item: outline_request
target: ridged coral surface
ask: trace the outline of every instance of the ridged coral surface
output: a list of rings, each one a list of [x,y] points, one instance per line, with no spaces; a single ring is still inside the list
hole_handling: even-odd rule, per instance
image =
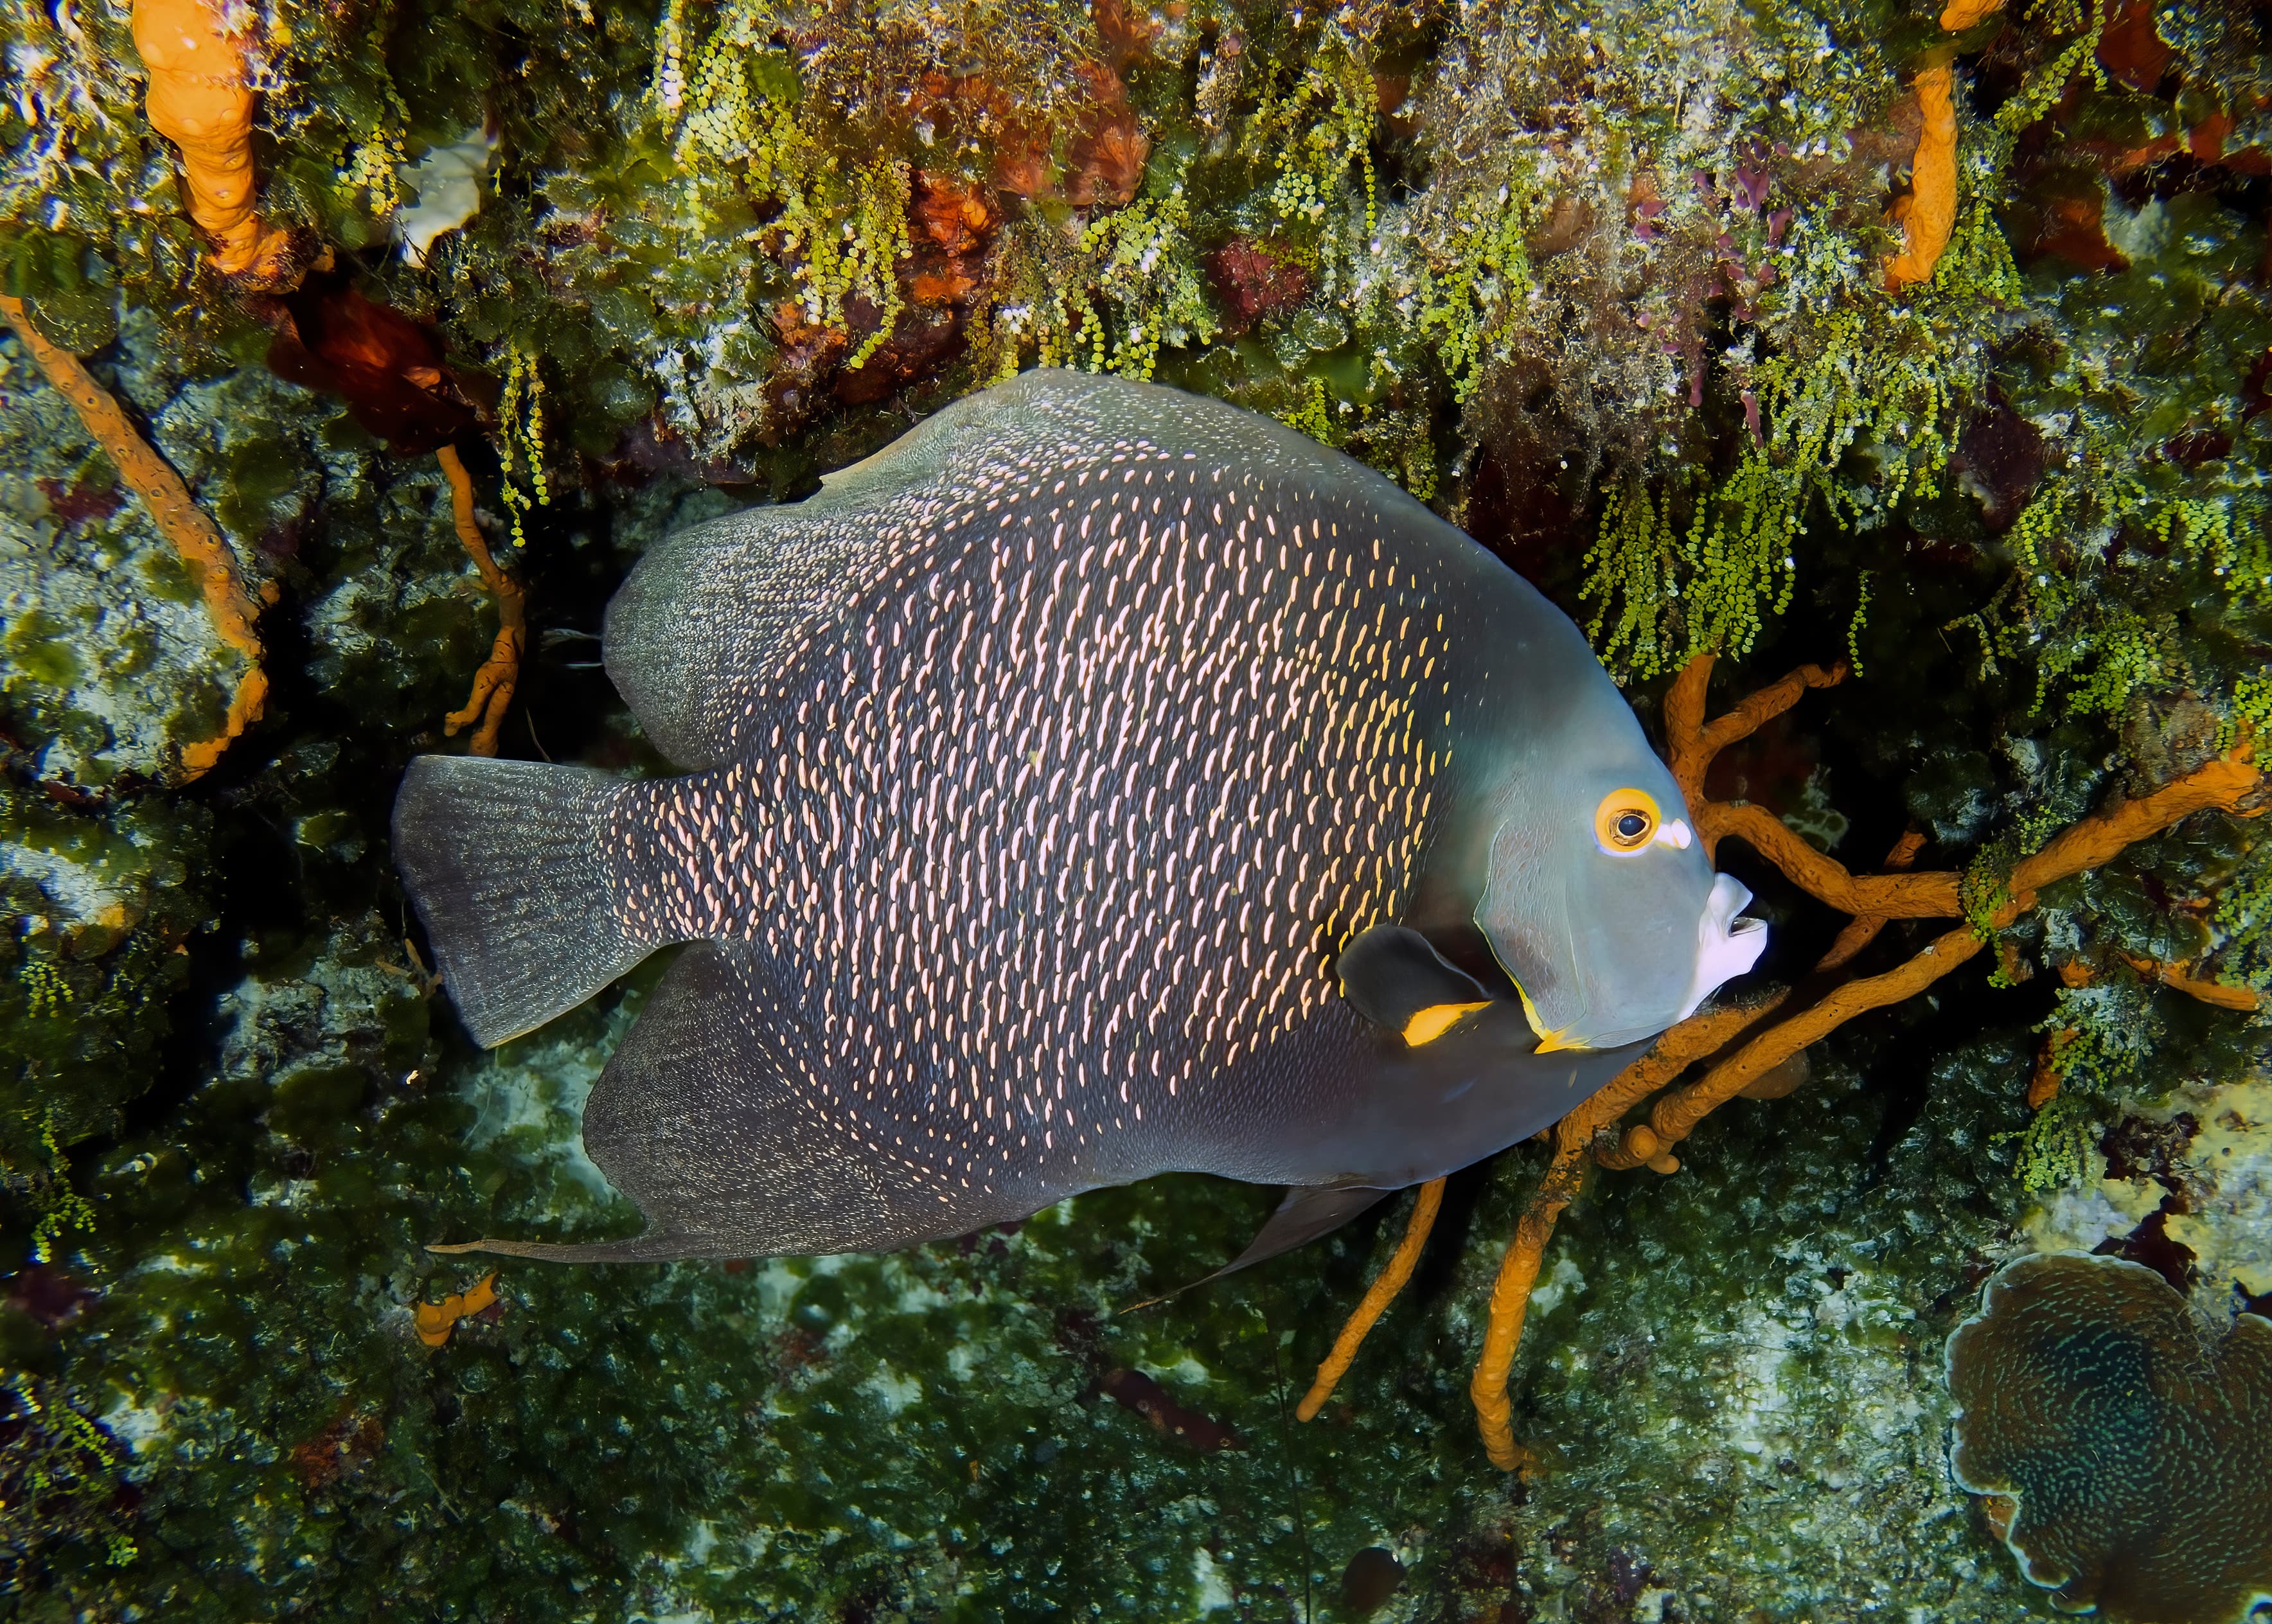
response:
[[[2254,1601],[2272,1598],[2272,1321],[2247,1315],[2206,1336],[2181,1295],[2150,1269],[2119,1259],[2051,1253],[2014,1262],[1986,1284],[1981,1313],[1957,1329],[1947,1347],[1950,1389],[1960,1407],[1951,1468],[1964,1487],[2008,1497],[2006,1538],[2031,1581],[2055,1590],[2059,1607],[2141,1624],[2216,1624],[2245,1617]]]

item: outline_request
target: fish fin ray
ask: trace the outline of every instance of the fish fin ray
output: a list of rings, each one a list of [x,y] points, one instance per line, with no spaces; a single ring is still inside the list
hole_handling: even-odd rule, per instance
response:
[[[488,1236],[473,1241],[429,1245],[424,1250],[437,1255],[484,1254],[550,1262],[579,1263],[669,1262],[701,1254],[689,1253],[681,1236],[652,1231],[620,1240],[587,1243],[531,1242]]]
[[[490,1048],[534,1029],[581,1002],[663,944],[634,937],[623,923],[603,845],[612,808],[625,786],[599,772],[537,763],[428,755],[411,761],[392,815],[394,859],[437,958],[441,979],[475,1039]]]

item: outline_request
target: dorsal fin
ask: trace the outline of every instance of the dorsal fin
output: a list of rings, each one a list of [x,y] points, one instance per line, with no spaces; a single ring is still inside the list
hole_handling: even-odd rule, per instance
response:
[[[603,659],[608,673],[652,741],[672,762],[691,770],[716,765],[734,753],[752,676],[775,666],[781,652],[840,609],[844,597],[872,572],[866,561],[889,548],[888,519],[916,523],[922,501],[951,460],[1005,413],[1006,402],[982,395],[948,406],[874,455],[825,476],[822,490],[797,503],[751,507],[671,534],[651,548],[611,600],[606,614]]]
[[[607,606],[602,656],[607,672],[651,741],[671,762],[689,770],[714,766],[734,755],[754,677],[776,667],[786,649],[829,625],[895,543],[891,531],[930,524],[935,508],[983,485],[981,466],[1035,419],[1028,399],[1047,383],[1030,374],[1016,386],[984,391],[944,407],[873,455],[824,476],[821,490],[799,502],[751,507],[668,535],[648,550]]]

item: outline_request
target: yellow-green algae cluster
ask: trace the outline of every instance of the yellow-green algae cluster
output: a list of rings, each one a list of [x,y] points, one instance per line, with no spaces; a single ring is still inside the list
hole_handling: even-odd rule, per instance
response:
[[[1386,1546],[1409,1569],[1382,1618],[2018,1618],[2041,1609],[1942,1464],[1952,1404],[1933,1352],[2048,1200],[2107,1203],[2105,1244],[2151,1257],[2220,1314],[2256,1300],[2232,1240],[2262,1223],[2261,1185],[2139,1173],[2136,1145],[2261,1075],[2265,1023],[2173,992],[2140,963],[2249,988],[2272,986],[2272,853],[2261,820],[2205,816],[2057,889],[1999,944],[2000,966],[1841,1032],[1790,1099],[1734,1105],[1688,1144],[1680,1176],[1606,1181],[1564,1220],[1515,1370],[1516,1429],[1543,1468],[1520,1485],[1484,1468],[1463,1390],[1485,1290],[1539,1154],[1521,1148],[1455,1182],[1431,1261],[1318,1423],[1289,1407],[1397,1216],[1140,1316],[1114,1313],[1233,1254],[1269,1197],[1193,1179],[1090,1196],[1020,1228],[888,1258],[506,1272],[502,1312],[421,1345],[409,1307],[472,1283],[419,1247],[479,1232],[599,1232],[630,1221],[573,1149],[576,1105],[648,979],[492,1057],[470,1053],[415,955],[384,832],[394,777],[461,697],[492,625],[431,460],[391,458],[344,410],[262,369],[278,311],[202,271],[169,151],[144,123],[124,4],[0,1],[0,281],[123,397],[264,585],[271,715],[195,786],[168,785],[170,752],[211,732],[225,695],[209,630],[148,523],[12,342],[0,346],[0,580],[8,594],[0,789],[0,1127],[13,1274],[0,1314],[0,1596],[22,1618],[1333,1618],[1349,1558]],[[2020,4],[1951,41],[1923,5],[1161,4],[274,0],[243,9],[259,66],[264,212],[333,249],[345,279],[438,331],[454,369],[496,384],[490,451],[467,447],[538,629],[507,752],[657,771],[579,640],[640,548],[670,526],[741,502],[791,498],[952,397],[1042,361],[1146,375],[1272,412],[1399,478],[1559,596],[1650,716],[1666,669],[1715,647],[1730,696],[1797,661],[1846,656],[1862,674],[1730,756],[1731,786],[1864,868],[1913,820],[1983,905],[2024,852],[2118,791],[2137,792],[2272,729],[2267,568],[2265,43],[2241,7]],[[1907,77],[1954,54],[1960,136],[1957,231],[1930,285],[1895,296],[1881,280],[1917,123]],[[498,145],[479,209],[414,266],[392,243],[414,161],[488,126]],[[1776,929],[1769,979],[1801,972],[1838,923],[1730,845]],[[2021,1100],[2051,1039],[2063,1092],[2033,1120]],[[1132,1370],[1179,1408],[1181,1434],[1128,1404]]]

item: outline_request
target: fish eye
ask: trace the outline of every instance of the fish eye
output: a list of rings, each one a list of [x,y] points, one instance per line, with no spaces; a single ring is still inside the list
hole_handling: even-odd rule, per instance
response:
[[[1594,822],[1596,842],[1606,853],[1621,856],[1633,854],[1647,847],[1655,837],[1660,823],[1660,812],[1653,798],[1641,790],[1627,787],[1611,792],[1596,808]]]

